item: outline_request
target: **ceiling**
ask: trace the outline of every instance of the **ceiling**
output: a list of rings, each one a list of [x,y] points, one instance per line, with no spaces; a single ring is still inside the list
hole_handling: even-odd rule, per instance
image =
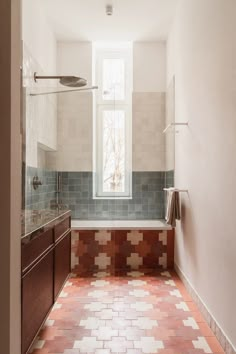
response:
[[[83,0],[38,0],[43,8],[48,19],[58,40],[67,40],[74,41],[79,40],[102,41],[145,41],[162,40],[166,39],[173,20],[178,0]],[[105,9],[106,4],[113,4],[114,8],[113,16],[106,16]]]

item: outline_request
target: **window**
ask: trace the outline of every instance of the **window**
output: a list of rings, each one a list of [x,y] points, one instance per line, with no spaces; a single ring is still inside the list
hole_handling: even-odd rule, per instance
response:
[[[96,84],[98,85],[94,123],[95,128],[94,132],[95,144],[96,148],[94,152],[94,168],[95,172],[94,189],[94,198],[114,198],[114,197],[127,198],[131,197],[131,157],[132,143],[131,134],[132,112],[132,98],[131,94],[132,90],[131,79],[132,81],[131,47],[123,49],[107,49],[95,48],[95,70]]]

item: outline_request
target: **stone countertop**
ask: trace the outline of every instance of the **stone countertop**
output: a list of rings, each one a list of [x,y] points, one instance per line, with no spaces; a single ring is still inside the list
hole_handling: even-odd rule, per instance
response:
[[[57,223],[57,221],[66,216],[70,216],[70,210],[66,209],[56,209],[54,210],[50,209],[47,209],[43,210],[24,210],[22,211],[21,220],[21,238],[30,237],[31,235],[39,230],[42,231],[42,230],[52,226]]]

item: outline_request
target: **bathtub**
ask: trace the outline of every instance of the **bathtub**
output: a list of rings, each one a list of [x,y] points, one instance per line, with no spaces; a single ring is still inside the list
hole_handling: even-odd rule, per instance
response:
[[[72,230],[128,230],[172,230],[171,226],[167,225],[164,220],[72,220],[71,224]]]
[[[118,272],[121,270],[135,270],[140,272],[143,269],[154,269],[158,268],[165,269],[169,269],[173,268],[174,262],[174,230],[162,220],[72,220],[71,226],[72,230],[72,250],[71,254],[72,272],[77,275],[86,276],[94,273],[100,271],[104,274],[104,272],[108,274]]]

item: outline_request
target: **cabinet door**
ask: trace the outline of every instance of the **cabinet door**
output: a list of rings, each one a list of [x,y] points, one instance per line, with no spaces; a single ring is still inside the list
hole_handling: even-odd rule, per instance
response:
[[[24,276],[22,280],[22,353],[25,353],[28,349],[42,324],[46,317],[53,304],[53,250],[47,254]]]
[[[70,260],[71,258],[71,233],[69,233],[59,241],[56,245],[54,251],[54,300],[57,297],[63,285],[71,270]]]

